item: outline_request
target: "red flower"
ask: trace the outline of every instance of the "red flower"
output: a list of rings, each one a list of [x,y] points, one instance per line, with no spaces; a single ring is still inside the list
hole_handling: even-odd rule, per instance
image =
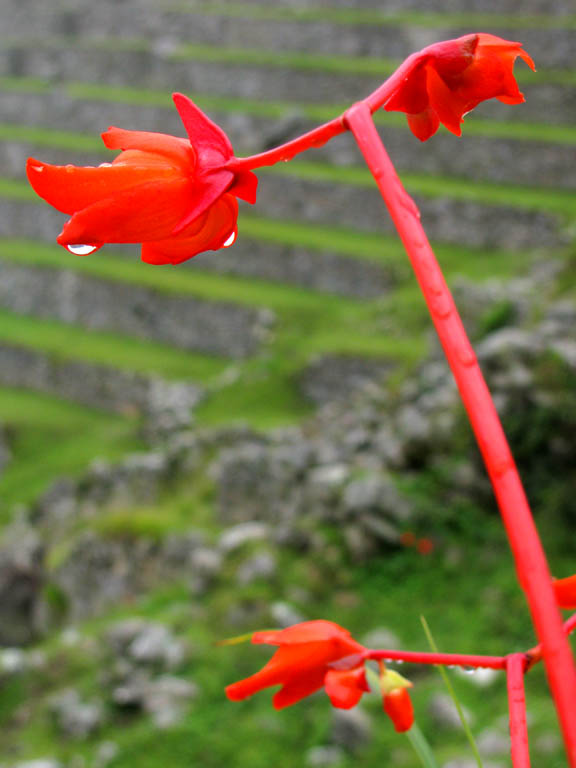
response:
[[[404,732],[410,729],[414,722],[414,712],[408,689],[413,686],[411,682],[393,670],[389,670],[381,663],[380,680],[380,686],[383,698],[383,709],[393,722],[394,727],[397,732]]]
[[[63,213],[72,214],[56,241],[69,250],[82,255],[95,251],[106,243],[142,242],[142,260],[154,264],[180,263],[205,250],[214,250],[231,245],[235,241],[238,210],[237,197],[253,203],[256,197],[257,178],[251,171],[235,173],[227,168],[233,156],[232,147],[225,133],[183,94],[174,94],[173,98],[188,135],[188,140],[158,133],[130,131],[112,127],[101,136],[107,148],[123,150],[112,162],[96,167],[54,166],[29,158],[27,165],[28,178],[36,193]]]
[[[414,720],[414,713],[412,704],[408,690],[402,687],[393,690],[384,696],[383,701],[384,710],[393,722],[394,727],[397,732],[403,732],[407,731],[412,727]]]
[[[278,650],[264,667],[254,675],[231,685],[226,688],[227,697],[233,701],[242,700],[267,687],[281,685],[281,689],[274,695],[273,702],[275,709],[281,709],[291,705],[324,687],[333,705],[338,708],[348,709],[356,705],[364,692],[369,691],[363,665],[365,654],[365,648],[353,640],[349,632],[336,624],[328,621],[319,620],[301,623],[280,631],[258,632],[253,635],[252,642],[279,646]]]
[[[555,580],[553,584],[557,602],[560,608],[567,610],[572,610],[576,609],[576,574],[574,575],[563,579]]]
[[[521,43],[507,41],[493,35],[480,33],[434,44],[424,49],[402,82],[384,106],[385,110],[406,112],[411,131],[423,142],[436,133],[440,122],[450,131],[459,136],[464,115],[484,100],[495,98],[507,104],[518,104],[524,101],[513,74],[515,58],[521,57],[534,71],[533,59],[521,48]]]

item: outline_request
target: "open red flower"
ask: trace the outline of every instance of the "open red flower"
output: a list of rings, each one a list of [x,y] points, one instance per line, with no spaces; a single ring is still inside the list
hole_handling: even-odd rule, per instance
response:
[[[553,582],[553,586],[557,602],[560,608],[567,610],[572,610],[576,609],[576,574],[566,578],[556,580]]]
[[[422,51],[400,85],[384,106],[384,110],[406,112],[411,131],[423,142],[435,133],[441,123],[454,134],[461,135],[461,125],[464,115],[484,100],[495,98],[507,104],[518,104],[524,101],[513,74],[514,61],[520,56],[534,71],[533,59],[521,48],[521,43],[507,41],[494,35],[478,33],[431,45]]]
[[[364,669],[365,648],[354,640],[348,631],[329,621],[318,620],[300,623],[280,631],[258,632],[253,635],[252,642],[276,645],[278,649],[266,665],[257,673],[226,688],[227,697],[233,701],[240,701],[267,687],[281,685],[282,687],[273,697],[274,708],[281,709],[291,705],[324,687],[333,705],[338,708],[348,709],[356,705],[364,692],[369,691]]]
[[[152,132],[130,131],[112,127],[101,136],[108,149],[122,150],[112,163],[105,163],[98,167],[54,166],[29,158],[27,165],[27,177],[37,194],[60,211],[71,215],[56,241],[72,252],[83,255],[93,252],[106,243],[142,243],[142,260],[154,264],[180,263],[205,250],[215,250],[233,244],[237,234],[238,198],[255,203],[257,179],[251,171],[232,172],[227,165],[233,158],[233,149],[225,133],[204,114],[192,101],[182,94],[174,94],[173,98],[188,135],[187,139]]]

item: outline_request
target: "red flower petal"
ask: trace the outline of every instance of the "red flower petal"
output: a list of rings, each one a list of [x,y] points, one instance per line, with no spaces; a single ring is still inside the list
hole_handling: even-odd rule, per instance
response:
[[[193,101],[183,94],[179,93],[173,93],[173,100],[188,135],[190,142],[198,151],[219,156],[220,161],[225,160],[233,155],[233,148],[225,132],[201,111]]]
[[[97,167],[56,166],[44,163],[29,157],[27,164],[27,176],[36,193],[59,211],[70,214],[79,211],[119,192],[153,181],[172,180],[175,176],[175,169],[167,163],[142,163],[136,167],[129,164],[113,164]]]
[[[192,183],[184,178],[175,177],[172,173],[173,178],[166,181],[153,181],[135,186],[98,201],[79,211],[66,223],[61,234],[56,241],[62,245],[81,243],[125,243],[164,239],[170,236],[174,228],[190,209],[195,201],[195,191]]]
[[[275,709],[279,710],[292,705],[321,689],[324,681],[325,672],[324,669],[312,669],[304,675],[296,676],[289,680],[273,697],[273,704]]]
[[[251,204],[256,202],[258,179],[256,175],[250,171],[238,173],[232,185],[228,191],[237,197]]]
[[[366,678],[365,668],[363,666],[350,670],[338,670],[332,669],[327,672],[324,683],[326,692],[330,699],[333,706],[337,708],[349,709],[355,706],[359,701],[364,693],[370,691]]]
[[[209,250],[217,250],[225,245],[226,241],[236,233],[236,223],[238,211],[238,205],[236,199],[231,195],[225,195],[205,213],[193,221],[180,235],[163,240],[142,243],[141,259],[150,264],[177,264],[187,260],[202,252]]]
[[[560,608],[567,610],[572,610],[576,609],[576,574],[574,575],[563,579],[555,580],[553,584],[557,602]]]
[[[102,139],[105,145],[110,149],[130,150],[135,149],[162,155],[188,172],[192,172],[196,158],[194,149],[186,139],[176,137],[161,133],[126,130],[112,126],[106,132],[102,133]]]
[[[218,169],[205,174],[199,173],[194,180],[194,203],[174,228],[172,235],[179,235],[197,218],[210,208],[223,194],[230,186],[234,178],[233,172],[224,169]]]
[[[306,643],[320,642],[332,640],[341,640],[349,642],[357,648],[361,647],[351,637],[350,632],[333,622],[322,620],[316,620],[299,623],[279,631],[259,632],[254,633],[252,643],[262,643],[276,645],[292,645]]]
[[[406,688],[396,688],[384,697],[383,704],[384,710],[393,722],[394,727],[397,732],[404,732],[408,730],[412,727],[414,720],[414,712],[410,696]]]

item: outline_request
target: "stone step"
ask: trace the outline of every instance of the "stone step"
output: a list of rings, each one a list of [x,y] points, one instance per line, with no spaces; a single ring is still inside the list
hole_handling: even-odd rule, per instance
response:
[[[173,53],[147,47],[135,50],[126,50],[94,46],[69,46],[9,44],[0,53],[0,77],[37,77],[59,81],[80,81],[176,90],[205,92],[230,97],[277,101],[284,100],[313,104],[320,103],[352,103],[375,89],[388,75],[384,70],[381,75],[358,72],[338,72],[319,66],[298,68],[286,65],[281,56],[257,63],[243,62],[240,51],[233,62],[217,61],[222,52],[216,47],[200,54],[177,58]],[[576,107],[576,85],[571,82],[546,82],[528,79],[522,86],[527,102],[512,108],[494,100],[482,105],[477,113],[504,121],[535,121],[549,124],[572,123]]]
[[[0,308],[19,314],[50,319],[96,331],[114,331],[126,336],[156,341],[187,350],[233,358],[242,358],[255,353],[272,320],[271,312],[220,302],[202,300],[186,295],[172,295],[124,282],[101,279],[73,271],[73,260],[70,270],[24,265],[4,259],[0,261]]]
[[[300,8],[301,19],[295,9],[293,17],[269,18],[280,9],[260,8],[260,18],[257,5],[228,6],[206,5],[195,10],[193,5],[185,12],[157,7],[149,9],[146,13],[130,13],[130,24],[122,24],[127,8],[116,8],[114,13],[103,3],[92,3],[83,8],[53,9],[32,19],[13,13],[7,19],[2,31],[6,38],[44,38],[68,36],[74,39],[97,40],[118,38],[118,34],[151,41],[161,50],[181,44],[195,44],[259,50],[305,52],[335,56],[366,56],[402,60],[415,51],[438,41],[458,37],[476,29],[511,40],[520,40],[536,59],[539,68],[569,68],[573,66],[573,52],[576,46],[576,28],[519,27],[509,26],[510,18],[500,22],[488,18],[482,24],[473,17],[470,22],[455,25],[448,16],[444,24],[440,13],[432,26],[429,20],[404,22],[387,19],[383,8],[380,23],[340,22],[327,15],[323,18],[310,18]]]
[[[576,151],[573,145],[545,140],[546,128],[541,140],[470,135],[464,126],[463,137],[457,138],[442,130],[427,143],[416,141],[403,120],[400,125],[390,118],[379,130],[395,163],[400,171],[459,177],[473,180],[576,189],[576,177],[568,160]],[[182,126],[174,107],[161,108],[71,97],[56,90],[33,94],[15,91],[4,91],[2,117],[4,123],[15,123],[14,138],[0,143],[0,175],[21,177],[26,157],[39,153],[42,158],[47,149],[37,149],[21,139],[20,126],[44,126],[91,135],[97,144],[99,133],[111,124],[182,135]],[[264,117],[246,112],[208,109],[209,114],[229,134],[238,155],[256,153],[313,128],[319,123],[288,107],[284,117]],[[363,161],[351,136],[347,134],[305,155],[340,166],[360,165]],[[70,159],[71,151],[49,147],[54,163],[77,162]],[[94,162],[102,162],[111,155],[101,144],[102,154],[94,153]],[[466,119],[473,125],[474,115]]]
[[[421,212],[424,225],[431,240],[441,243],[459,244],[475,248],[494,248],[505,250],[556,248],[567,243],[569,238],[560,215],[512,205],[490,204],[440,194],[434,197],[414,196]],[[328,227],[348,228],[366,232],[394,233],[393,225],[375,188],[368,186],[287,175],[280,172],[269,171],[260,175],[259,194],[257,206],[258,215],[272,219],[291,220]],[[62,215],[47,206],[39,198],[31,197],[22,201],[0,196],[0,236],[10,238],[31,238],[52,242],[60,231],[63,221]],[[239,225],[241,231],[242,221],[240,216]]]
[[[84,405],[114,412],[151,414],[170,408],[190,409],[198,403],[202,395],[201,388],[189,382],[166,381],[158,377],[134,373],[78,359],[66,359],[48,354],[33,348],[6,342],[0,339],[0,385],[39,392],[55,396]]]

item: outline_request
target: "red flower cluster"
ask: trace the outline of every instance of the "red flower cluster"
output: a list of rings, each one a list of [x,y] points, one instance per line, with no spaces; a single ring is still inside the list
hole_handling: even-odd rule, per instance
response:
[[[441,123],[454,134],[461,135],[461,124],[465,115],[484,100],[495,98],[507,104],[518,104],[524,101],[513,74],[514,61],[520,56],[534,71],[534,62],[522,48],[520,43],[507,41],[490,34],[478,33],[431,45],[415,58],[414,63],[401,84],[383,106],[385,110],[406,112],[410,128],[416,137],[424,141],[433,135]]]
[[[227,697],[233,701],[240,701],[265,688],[279,685],[283,687],[273,696],[273,707],[280,709],[292,705],[323,687],[335,708],[350,709],[358,703],[364,693],[369,691],[364,665],[369,651],[353,639],[348,631],[329,621],[318,620],[300,623],[280,631],[257,632],[252,637],[252,643],[278,645],[278,650],[264,667],[257,673],[226,688]],[[382,687],[384,698],[384,707],[398,731],[408,730],[413,722],[412,706],[406,690],[407,681],[397,675],[388,679],[394,682],[386,688]],[[400,695],[396,692],[398,688],[405,692]],[[384,673],[392,677],[396,673]]]
[[[27,177],[37,194],[63,213],[73,214],[56,241],[72,252],[82,255],[93,252],[106,243],[142,243],[142,260],[152,264],[177,264],[207,250],[214,250],[232,245],[237,235],[238,197],[254,204],[256,197],[257,177],[250,171],[234,173],[227,166],[233,158],[232,147],[225,133],[183,94],[174,94],[173,98],[188,135],[188,140],[158,133],[125,130],[112,127],[101,136],[108,149],[123,150],[112,162],[96,167],[54,166],[29,158],[27,165]]]

